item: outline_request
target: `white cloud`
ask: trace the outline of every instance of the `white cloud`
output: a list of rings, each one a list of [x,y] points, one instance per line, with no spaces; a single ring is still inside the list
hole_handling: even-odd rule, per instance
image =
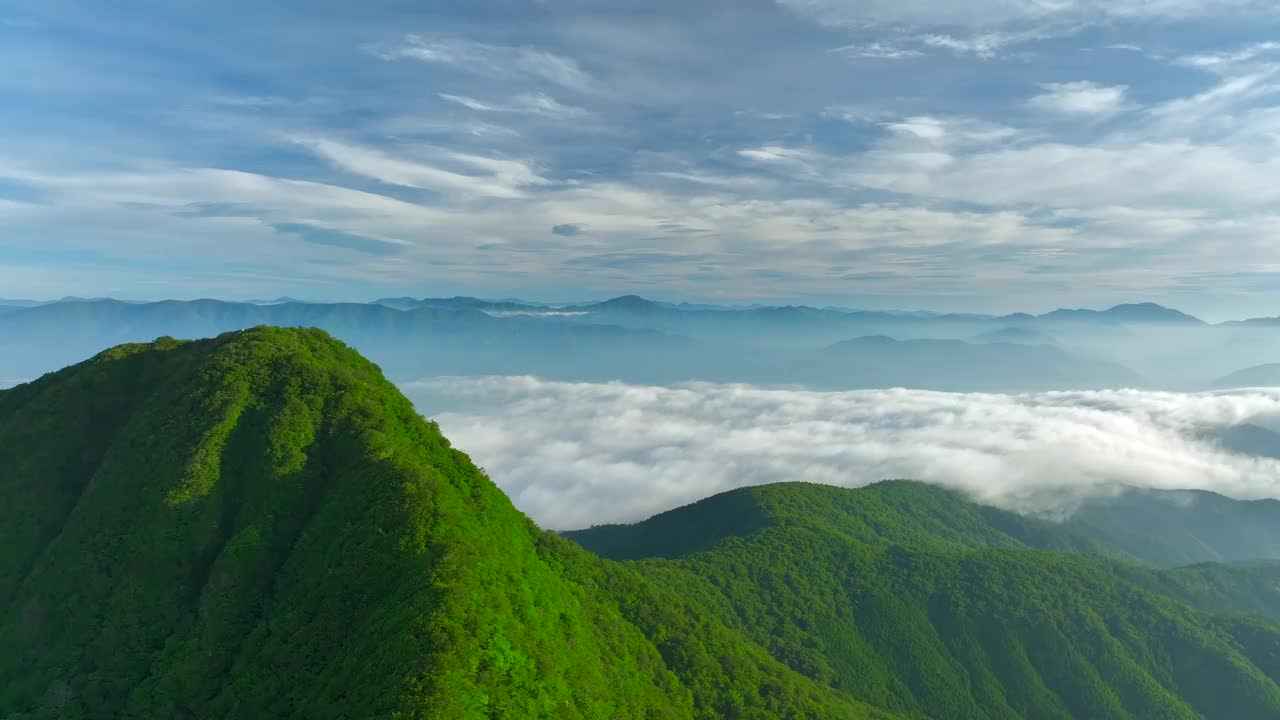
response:
[[[1128,87],[1124,86],[1106,86],[1087,81],[1051,83],[1043,85],[1044,92],[1030,99],[1028,104],[1040,110],[1074,116],[1101,117],[1113,115],[1125,107]]]
[[[390,184],[472,196],[499,198],[523,198],[525,188],[546,183],[527,163],[515,160],[491,158],[455,152],[432,150],[431,155],[444,162],[472,172],[464,173],[424,162],[394,157],[381,151],[322,138],[298,137],[295,141],[345,171]]]
[[[449,215],[441,211],[373,193],[321,183],[280,178],[217,168],[184,168],[66,174],[6,166],[0,160],[0,175],[40,189],[50,204],[43,212],[86,223],[83,231],[58,237],[59,242],[118,253],[169,258],[180,251],[190,257],[207,258],[211,252],[225,258],[258,259],[273,247],[285,247],[297,269],[298,249],[293,243],[263,241],[271,223],[297,223],[348,233],[397,249],[409,247],[410,228],[442,224]],[[321,262],[332,260],[312,246],[307,255]],[[127,243],[112,243],[104,239],[112,234],[129,238]]]
[[[473,110],[484,112],[508,112],[512,111],[511,106],[495,104],[483,101],[467,96],[463,96],[446,93],[438,93],[437,96],[441,99],[467,108]]]
[[[497,103],[484,101],[471,97],[439,92],[440,99],[480,112],[523,114],[565,119],[587,117],[590,113],[582,108],[565,105],[545,93],[524,93],[516,95],[506,102]]]
[[[861,45],[856,44],[833,48],[830,52],[842,55],[850,58],[884,60],[896,60],[916,58],[923,55],[922,51],[890,44],[878,42],[874,42],[869,44]]]
[[[1280,419],[1280,391],[1261,390],[1224,394],[1190,394],[1119,391],[1016,395],[954,394],[906,390],[827,392],[763,389],[749,386],[696,384],[672,388],[542,381],[528,377],[439,378],[406,384],[403,389],[422,411],[438,420],[444,433],[488,472],[521,509],[546,526],[561,529],[635,520],[736,487],[779,481],[807,481],[854,487],[889,478],[917,479],[963,490],[986,502],[1023,510],[1063,509],[1046,505],[1105,491],[1116,483],[1164,489],[1205,488],[1245,498],[1280,495],[1280,461],[1231,454],[1203,438],[1202,432],[1247,422],[1274,426]]]
[[[964,37],[946,34],[931,34],[920,37],[920,41],[927,46],[949,50],[961,54],[970,54],[982,59],[992,59],[1006,47],[1042,38],[1044,33],[1038,31],[1028,33],[1008,33],[1002,32],[982,33]]]
[[[1224,76],[1221,82],[1202,92],[1173,99],[1152,107],[1148,112],[1151,122],[1148,132],[1165,136],[1185,137],[1190,136],[1211,137],[1219,144],[1232,143],[1234,133],[1250,132],[1250,125],[1260,117],[1255,107],[1258,101],[1280,94],[1280,65],[1270,65],[1242,74]],[[1261,149],[1251,142],[1244,150],[1255,157]],[[1274,127],[1265,128],[1269,134],[1274,134]]]
[[[917,115],[886,123],[885,127],[895,135],[938,147],[966,147],[999,145],[1017,138],[1020,133],[1014,128],[974,118],[956,117],[937,117],[925,115]]]
[[[1238,66],[1280,51],[1280,42],[1264,42],[1253,44],[1237,50],[1198,54],[1179,58],[1178,63],[1187,66],[1219,73],[1226,73],[1234,71]]]
[[[37,208],[41,217],[56,214],[70,230],[55,240],[68,248],[109,248],[112,258],[169,257],[180,247],[187,257],[226,262],[236,258],[256,263],[263,275],[296,275],[300,280],[346,276],[377,283],[417,284],[438,281],[441,273],[498,286],[512,276],[556,277],[575,258],[645,250],[659,256],[703,256],[726,281],[764,295],[785,296],[801,282],[806,291],[837,293],[847,290],[845,253],[859,252],[859,271],[889,273],[874,291],[931,292],[924,265],[903,266],[898,258],[942,246],[1025,248],[1062,245],[1070,241],[1071,230],[1040,225],[1018,212],[962,212],[887,203],[849,204],[826,198],[789,197],[761,178],[656,172],[645,174],[645,183],[590,181],[540,186],[538,192],[525,192],[525,182],[539,182],[522,163],[409,145],[395,155],[323,139],[335,166],[388,182],[433,185],[448,190],[428,205],[340,186],[209,168],[141,168],[126,172],[37,172],[0,163],[0,176],[39,189],[51,204]],[[395,257],[361,256],[335,248],[300,245],[300,238],[273,232],[278,224],[303,224],[357,235],[386,244]],[[705,292],[705,282],[688,276],[695,269],[688,264],[648,275],[673,293]],[[634,271],[594,266],[586,280],[603,289],[634,282]],[[1009,266],[968,267],[972,277],[994,282],[1009,279]],[[559,236],[550,228],[568,224],[590,227],[590,234]],[[501,212],[477,211],[476,203],[501,200]],[[767,277],[754,274],[763,268],[780,274]],[[299,264],[299,256],[315,260],[315,264]]]
[[[466,72],[501,79],[508,79],[515,74],[550,82],[578,92],[592,92],[596,84],[593,78],[573,60],[539,48],[524,46],[498,45],[454,38],[427,38],[409,33],[400,44],[372,49],[376,55],[386,60],[409,59],[452,66]]]
[[[808,150],[770,145],[753,148],[740,149],[736,152],[739,156],[750,160],[768,163],[784,162],[801,163],[811,158],[812,154]]]
[[[1265,209],[1280,201],[1280,187],[1273,181],[1280,169],[1280,155],[1266,145],[1239,147],[1196,143],[1186,139],[1127,137],[1090,145],[1044,142],[960,151],[938,147],[937,139],[916,133],[924,142],[904,143],[900,131],[869,152],[848,160],[844,175],[832,170],[827,174],[853,183],[909,194],[999,206],[1033,204],[1048,207],[1103,207],[1119,205],[1147,208],[1253,209]]]

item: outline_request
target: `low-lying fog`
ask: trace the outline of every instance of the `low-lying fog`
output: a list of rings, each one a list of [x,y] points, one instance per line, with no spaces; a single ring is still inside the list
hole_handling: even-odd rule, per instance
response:
[[[1241,498],[1280,496],[1280,437],[1267,428],[1280,428],[1280,389],[1184,393],[1125,390],[1000,394],[950,393],[900,389],[830,392],[705,383],[660,387],[612,383],[555,382],[529,377],[438,377],[401,385],[422,413],[437,420],[447,437],[482,465],[523,511],[548,528],[566,529],[610,522],[629,522],[739,486],[800,480],[854,487],[889,478],[917,479],[960,489],[981,500],[1016,510],[1060,514],[1084,497],[1106,493],[1120,485],[1167,489],[1206,489]]]

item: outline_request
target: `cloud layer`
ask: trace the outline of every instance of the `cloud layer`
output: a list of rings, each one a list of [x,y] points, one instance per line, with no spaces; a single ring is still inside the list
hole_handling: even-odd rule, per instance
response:
[[[780,0],[758,3],[440,1],[432,3],[327,4],[323,13],[299,4],[180,3],[162,12],[123,6],[112,23],[92,23],[70,3],[18,3],[0,35],[0,106],[17,110],[0,115],[0,279],[10,296],[115,295],[133,298],[280,295],[343,300],[403,295],[521,296],[546,301],[636,293],[674,299],[1005,312],[1152,300],[1220,318],[1260,313],[1255,299],[1280,287],[1280,193],[1274,180],[1280,167],[1280,13],[1261,0],[894,0]]]
[[[960,489],[985,502],[1023,511],[1063,512],[1076,500],[1123,484],[1164,489],[1208,489],[1239,497],[1280,497],[1280,461],[1232,454],[1204,437],[1208,433],[1245,422],[1274,427],[1280,424],[1280,389],[1213,394],[1186,394],[1131,391],[1067,392],[1021,395],[957,394],[910,390],[837,392],[767,389],[738,385],[692,384],[674,388],[553,382],[527,377],[435,378],[406,384],[403,389],[423,413],[435,419],[455,445],[471,455],[526,513],[548,528],[568,529],[610,522],[634,521],[735,487],[782,481],[807,481],[854,487],[889,478],[912,478]]]

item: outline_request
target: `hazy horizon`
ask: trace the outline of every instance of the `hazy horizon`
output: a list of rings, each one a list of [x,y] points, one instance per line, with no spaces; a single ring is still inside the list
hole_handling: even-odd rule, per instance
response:
[[[848,311],[986,315],[994,317],[1017,314],[1041,315],[1058,310],[1081,310],[1104,311],[1120,306],[1152,304],[1182,312],[1210,323],[1215,323],[1280,316],[1280,305],[1274,308],[1258,305],[1255,311],[1234,315],[1195,312],[1193,308],[1149,300],[1135,299],[1112,303],[1104,302],[1090,306],[1072,305],[1017,307],[1001,310],[961,310],[942,305],[936,306],[856,305],[833,298],[828,302],[758,298],[732,299],[642,295],[635,293],[605,293],[593,296],[585,295],[570,298],[551,296],[543,297],[518,295],[508,292],[496,291],[487,295],[449,295],[425,293],[381,296],[370,298],[333,296],[329,297],[301,297],[286,295],[271,297],[245,296],[213,296],[196,293],[155,296],[106,295],[93,297],[76,295],[52,297],[0,297],[0,307],[8,302],[50,304],[61,302],[113,300],[132,303],[153,303],[169,301],[190,302],[205,300],[233,303],[253,303],[272,302],[283,299],[309,304],[375,304],[382,300],[403,298],[430,299],[472,298],[490,302],[524,302],[552,307],[566,307],[593,304],[619,298],[636,296],[652,302],[669,305],[704,305],[735,309],[750,309],[756,307],[807,307]]]

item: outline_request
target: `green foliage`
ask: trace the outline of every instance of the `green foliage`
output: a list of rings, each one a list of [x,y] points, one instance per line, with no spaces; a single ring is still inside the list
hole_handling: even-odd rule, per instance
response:
[[[1103,548],[1054,526],[968,503],[954,493],[917,483],[887,482],[860,491],[793,483],[737,490],[632,526],[597,528],[569,535],[592,549],[619,556],[652,558],[626,563],[661,586],[678,588],[687,601],[712,609],[727,625],[750,637],[795,670],[861,700],[908,717],[986,720],[1204,718],[1280,717],[1279,629],[1262,620],[1227,620],[1208,615],[1171,599],[1193,600],[1191,588],[1206,571],[1157,571],[1092,552]],[[721,528],[732,517],[750,518],[739,535],[720,533],[709,541],[704,520],[718,517]],[[1241,592],[1193,603],[1209,609],[1240,609]],[[1273,596],[1253,595],[1256,605],[1280,609]]]
[[[1259,561],[1250,563],[1230,564],[1204,563],[1171,569],[1158,569],[1138,564],[1117,562],[1112,568],[1113,572],[1151,590],[1212,613],[1227,614],[1249,613],[1280,623],[1280,561]]]
[[[1115,497],[1094,499],[1081,506],[1064,525],[1072,532],[1088,536],[1127,556],[1164,567],[1172,567],[1208,562],[1240,562],[1268,558],[1280,558],[1280,500],[1242,501],[1203,491],[1161,492],[1131,489]],[[1249,454],[1262,455],[1266,452],[1255,439],[1252,446],[1245,446]],[[1236,444],[1244,443],[1240,437],[1249,433],[1238,429],[1233,437]]]
[[[260,328],[206,341],[123,346],[0,396],[0,526],[6,528],[0,566],[0,716],[31,718],[558,718],[864,718],[876,714],[791,670],[699,608],[629,620],[623,610],[656,606],[665,592],[536,528],[369,363],[322,332]]]

